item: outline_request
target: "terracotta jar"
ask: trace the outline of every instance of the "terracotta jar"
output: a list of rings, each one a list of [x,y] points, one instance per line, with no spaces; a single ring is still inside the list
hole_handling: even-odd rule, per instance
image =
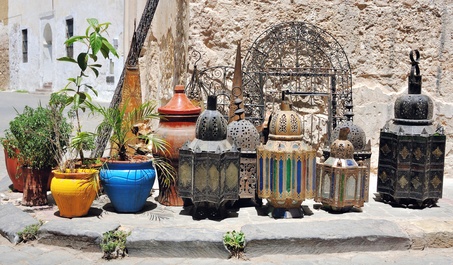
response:
[[[9,156],[6,148],[4,148],[4,150],[5,162],[8,175],[11,180],[13,184],[13,189],[14,191],[23,192],[24,183],[24,179],[22,173],[22,167],[19,163],[17,158],[11,157]],[[16,155],[19,151],[18,149],[13,149],[16,153]]]
[[[185,94],[183,85],[177,85],[174,90],[174,95],[171,99],[165,106],[158,108],[158,111],[162,116],[160,120],[159,127],[155,130],[155,134],[166,140],[170,146],[170,154],[165,155],[157,152],[155,155],[165,156],[171,159],[171,163],[178,173],[179,150],[185,142],[193,140],[195,137],[195,133],[196,121],[202,109],[192,104]],[[169,185],[165,185],[162,178],[158,177],[160,190],[158,200],[162,204],[169,206],[182,206],[183,202],[181,198],[177,196],[175,184],[178,181],[173,182]],[[175,176],[176,181],[179,176]]]

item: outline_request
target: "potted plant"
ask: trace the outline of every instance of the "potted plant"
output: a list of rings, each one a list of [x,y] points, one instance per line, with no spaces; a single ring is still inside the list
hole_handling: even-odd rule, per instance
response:
[[[54,96],[53,105],[53,113],[63,113],[66,107],[69,107],[69,115],[74,118],[75,128],[75,134],[71,140],[62,145],[56,145],[59,150],[57,160],[59,161],[57,169],[53,171],[54,178],[51,184],[51,191],[62,217],[75,217],[87,215],[92,203],[96,196],[99,189],[98,174],[98,170],[92,167],[92,161],[85,158],[84,151],[93,150],[95,146],[94,141],[95,133],[83,131],[80,117],[81,113],[89,110],[93,112],[96,108],[94,107],[89,91],[97,96],[97,92],[93,87],[83,80],[89,76],[89,69],[97,78],[102,65],[96,63],[99,52],[104,58],[108,58],[112,54],[117,57],[119,57],[115,49],[103,35],[107,30],[111,23],[99,23],[97,19],[91,18],[87,19],[88,25],[84,35],[74,36],[68,39],[65,43],[67,45],[78,43],[85,45],[86,49],[78,54],[77,58],[65,57],[58,58],[59,61],[69,62],[77,65],[79,69],[79,74],[75,77],[68,78],[68,84]],[[65,156],[63,151],[66,147],[69,149]],[[58,132],[58,125],[54,130]],[[52,117],[58,119],[59,115]],[[78,156],[81,160],[76,160]],[[57,120],[54,124],[58,124]]]
[[[17,153],[18,163],[22,165],[22,172],[24,176],[24,185],[22,205],[29,206],[38,206],[47,204],[47,186],[48,180],[52,167],[56,166],[57,162],[55,158],[56,154],[55,141],[55,134],[53,120],[48,118],[52,115],[51,109],[40,106],[34,109],[28,106],[25,107],[23,113],[18,113],[16,117],[10,122],[10,131],[17,141],[17,148],[21,151]],[[63,117],[58,127],[58,133],[62,142],[69,137],[71,126]]]
[[[17,158],[19,150],[17,146],[17,141],[13,134],[9,130],[5,130],[5,135],[0,140],[4,148],[5,164],[8,175],[13,185],[13,191],[23,192],[24,180],[21,171],[21,166],[19,163]]]
[[[129,131],[134,131],[134,126],[139,123],[152,119],[156,119],[160,116],[154,112],[156,104],[152,102],[146,102],[129,112],[126,112],[127,102],[122,107],[114,108],[99,107],[98,111],[104,116],[104,121],[98,126],[98,131],[102,131],[105,125],[112,128],[112,134],[110,138],[112,150],[115,155],[107,160],[102,167],[100,171],[100,178],[102,186],[116,211],[121,212],[138,212],[143,208],[149,195],[154,183],[156,175],[155,167],[158,167],[164,174],[171,175],[173,168],[167,161],[151,156],[153,147],[167,153],[168,147],[166,141],[152,134],[144,136],[128,136]],[[147,155],[129,155],[128,149],[132,148],[127,144],[135,138],[140,138],[146,143]]]

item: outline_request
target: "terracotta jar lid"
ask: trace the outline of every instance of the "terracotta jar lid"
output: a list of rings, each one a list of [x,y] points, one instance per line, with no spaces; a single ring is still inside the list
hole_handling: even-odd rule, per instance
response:
[[[176,85],[174,91],[174,95],[166,105],[157,109],[160,114],[183,115],[192,114],[200,114],[201,108],[194,105],[192,103],[187,97],[184,92],[184,85]]]

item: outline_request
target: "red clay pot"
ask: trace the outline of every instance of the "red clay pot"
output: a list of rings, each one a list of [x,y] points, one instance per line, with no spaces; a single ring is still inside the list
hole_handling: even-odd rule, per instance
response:
[[[177,85],[174,90],[174,95],[170,101],[165,106],[158,108],[158,112],[163,116],[160,120],[159,127],[155,130],[155,134],[166,140],[170,146],[170,155],[156,153],[156,155],[165,156],[171,159],[171,163],[178,173],[179,154],[179,150],[185,142],[193,140],[195,137],[195,133],[196,121],[202,109],[192,104],[185,94],[183,85]],[[161,179],[159,177],[159,186],[160,190],[158,200],[162,204],[169,206],[183,206],[183,201],[177,194],[177,190],[174,182],[168,187],[164,186]],[[177,179],[178,175],[174,177]]]

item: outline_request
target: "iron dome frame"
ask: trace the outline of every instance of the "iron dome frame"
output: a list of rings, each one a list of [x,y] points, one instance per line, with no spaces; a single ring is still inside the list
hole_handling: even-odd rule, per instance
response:
[[[352,106],[352,78],[349,61],[344,50],[337,40],[331,34],[316,26],[305,22],[293,21],[275,25],[269,28],[259,35],[248,50],[243,60],[243,93],[245,117],[256,126],[262,126],[266,121],[267,112],[275,112],[279,108],[281,101],[280,95],[283,90],[288,91],[291,96],[293,110],[300,114],[303,120],[304,140],[318,148],[322,145],[330,143],[331,133],[334,128],[346,119],[347,105]],[[234,68],[229,66],[219,66],[198,70],[196,64],[202,56],[197,51],[198,57],[186,92],[190,98],[197,98],[205,103],[208,95],[218,95],[218,110],[226,117],[228,116]]]

